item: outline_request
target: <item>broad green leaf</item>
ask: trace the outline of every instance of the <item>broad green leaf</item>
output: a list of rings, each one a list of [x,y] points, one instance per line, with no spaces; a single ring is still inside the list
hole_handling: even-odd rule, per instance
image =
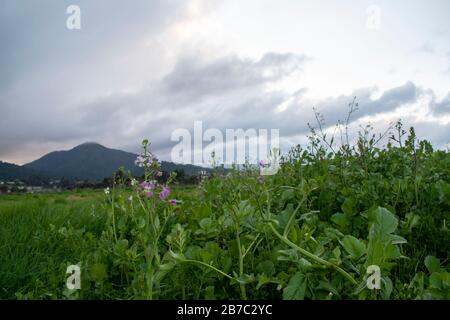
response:
[[[382,243],[381,243],[377,241],[371,241],[368,246],[367,253],[367,259],[365,264],[366,266],[371,265],[377,265],[381,267],[381,265],[385,259],[384,260],[385,254],[385,249]]]
[[[335,213],[331,218],[331,219],[335,224],[344,229],[345,228],[348,226],[349,222],[349,220],[347,216],[341,213]]]
[[[441,274],[437,272],[430,274],[429,280],[431,287],[438,288],[436,289],[440,289],[443,287],[443,283]]]
[[[286,300],[303,300],[305,295],[307,279],[303,273],[297,272],[290,280],[287,286],[283,291],[283,299]]]
[[[346,199],[342,205],[341,208],[344,214],[345,214],[348,216],[352,216],[356,214],[357,213],[356,206],[356,201],[352,198],[346,198]]]
[[[368,216],[369,222],[374,229],[375,233],[379,235],[386,235],[394,232],[398,225],[398,218],[393,214],[385,208],[379,207],[369,212]]]
[[[344,248],[350,255],[353,258],[357,259],[359,258],[366,253],[367,249],[366,250],[366,246],[363,242],[356,238],[350,235],[346,235],[340,243]]]
[[[430,273],[439,272],[440,272],[440,261],[436,257],[429,255],[425,258],[425,260],[424,262],[426,267]]]

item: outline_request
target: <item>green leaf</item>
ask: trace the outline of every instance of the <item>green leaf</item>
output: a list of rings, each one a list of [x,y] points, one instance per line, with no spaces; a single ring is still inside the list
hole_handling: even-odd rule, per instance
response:
[[[383,288],[381,292],[381,295],[384,300],[388,300],[390,297],[393,290],[393,284],[390,278],[386,276],[384,277],[382,277]]]
[[[341,252],[338,246],[333,250],[333,254],[336,259],[339,259],[341,255]]]
[[[137,225],[138,229],[142,229],[144,228],[146,224],[145,219],[141,217],[140,219],[139,217],[138,223]]]
[[[286,300],[303,300],[305,295],[307,279],[303,273],[297,272],[290,280],[287,286],[283,291],[283,299]]]
[[[442,278],[440,273],[435,272],[434,274],[433,272],[429,278],[430,286],[435,288],[440,289],[443,287],[443,283]]]
[[[344,214],[345,214],[348,216],[352,216],[356,214],[357,213],[356,206],[356,201],[352,198],[346,198],[346,199],[342,205],[341,208]]]
[[[378,235],[386,235],[392,233],[397,229],[398,223],[398,218],[393,214],[385,208],[379,207],[371,211],[370,211],[368,216],[369,222],[372,227],[374,232]]]
[[[159,231],[160,223],[159,217],[157,214],[154,219],[154,225],[157,231],[158,229]]]
[[[175,259],[176,260],[182,261],[186,260],[186,259],[183,254],[179,253],[179,254],[174,252],[170,250],[169,252],[171,257]]]
[[[281,197],[283,201],[287,201],[293,199],[294,197],[294,190],[292,189],[288,189],[283,192]]]
[[[202,219],[199,223],[199,224],[202,229],[207,230],[211,227],[212,223],[212,220],[209,218],[206,218]]]
[[[175,263],[169,262],[167,263],[161,264],[159,265],[159,269],[163,271],[168,271],[172,270],[175,265],[173,264]]]
[[[366,246],[363,242],[356,238],[350,235],[346,235],[340,243],[352,258],[357,259],[364,255],[367,251]]]
[[[248,284],[253,282],[256,281],[256,280],[253,274],[252,275],[244,274],[237,278],[237,281],[241,284]]]
[[[275,272],[275,267],[272,261],[268,260],[267,260],[258,264],[257,268],[256,266],[257,271],[269,276],[273,275]]]
[[[337,213],[331,216],[332,223],[333,222],[337,225],[343,229],[344,229],[349,226],[349,222],[350,222],[348,218],[345,214],[341,213]]]
[[[389,235],[389,238],[391,242],[391,244],[397,245],[398,244],[403,244],[407,243],[407,240],[400,236],[394,234],[390,234],[392,235]]]
[[[407,213],[405,216],[405,227],[411,232],[412,229],[418,225],[419,225],[420,217],[419,215],[412,213]]]
[[[426,267],[430,273],[439,272],[440,272],[440,261],[436,257],[429,255],[425,258],[425,260],[424,262]]]

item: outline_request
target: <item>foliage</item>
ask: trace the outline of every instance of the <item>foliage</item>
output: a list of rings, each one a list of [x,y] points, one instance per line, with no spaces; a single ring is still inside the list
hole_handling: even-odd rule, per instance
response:
[[[417,140],[413,128],[406,139],[400,122],[395,127],[397,134],[388,138],[389,142],[383,149],[376,146],[381,139],[370,134],[370,128],[361,133],[355,145],[351,146],[346,137],[339,148],[320,129],[313,132],[307,150],[298,146],[283,157],[281,169],[276,175],[260,177],[257,170],[250,168],[204,177],[198,186],[178,188],[172,175],[165,186],[152,181],[158,173],[158,164],[145,158],[150,144],[144,140],[143,165],[146,173],[144,181],[128,183],[125,177],[119,177],[105,195],[88,209],[72,203],[33,204],[18,206],[10,203],[1,205],[0,218],[1,256],[3,260],[0,266],[0,297],[25,299],[70,298],[97,299],[449,299],[449,270],[450,153],[433,149],[430,143]],[[82,269],[82,289],[75,292],[65,289],[65,266],[80,262]],[[367,268],[372,265],[380,266],[381,274],[381,289],[367,289]]]

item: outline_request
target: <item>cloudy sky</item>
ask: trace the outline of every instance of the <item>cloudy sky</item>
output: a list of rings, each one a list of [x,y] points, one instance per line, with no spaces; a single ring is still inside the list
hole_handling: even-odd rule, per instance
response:
[[[87,141],[95,141],[110,147],[137,152],[142,138],[147,137],[152,140],[155,152],[162,158],[170,160],[170,152],[175,143],[170,141],[171,132],[182,127],[192,131],[195,120],[203,121],[204,128],[279,129],[283,148],[306,142],[307,123],[314,121],[313,106],[320,110],[329,126],[344,118],[353,96],[357,97],[360,109],[353,116],[352,129],[370,123],[381,132],[400,117],[407,126],[413,125],[421,138],[429,139],[438,147],[445,148],[450,141],[450,2],[446,0],[415,1],[407,0],[366,1],[362,0],[325,1],[277,0],[144,0],[125,1],[111,0],[35,0],[3,0],[0,7],[0,160],[22,164],[35,159],[50,151],[68,149]],[[68,30],[66,8],[73,3],[81,8],[81,30]]]

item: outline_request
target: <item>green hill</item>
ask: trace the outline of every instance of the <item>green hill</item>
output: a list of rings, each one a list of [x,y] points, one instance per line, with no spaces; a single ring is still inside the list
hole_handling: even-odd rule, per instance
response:
[[[129,170],[135,175],[142,175],[143,171],[134,164],[137,154],[109,148],[103,146],[97,143],[85,143],[67,151],[56,151],[49,153],[38,159],[23,166],[23,168],[47,172],[55,176],[62,177],[69,179],[100,180],[104,178],[109,177],[122,166],[127,170]],[[163,171],[170,172],[176,170],[183,170],[186,175],[197,175],[200,171],[205,169],[197,166],[189,165],[181,165],[168,162],[162,161],[161,165]]]

